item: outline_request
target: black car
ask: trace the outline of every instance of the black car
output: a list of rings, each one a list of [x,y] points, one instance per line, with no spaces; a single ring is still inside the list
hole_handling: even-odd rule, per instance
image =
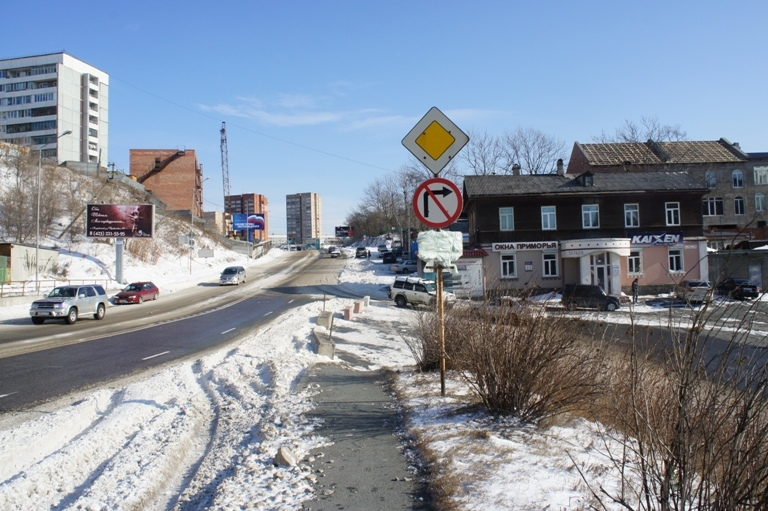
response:
[[[760,288],[756,285],[752,284],[749,279],[741,278],[726,278],[718,283],[716,287],[717,294],[727,296],[731,298],[740,300],[747,299],[753,299],[758,297],[760,293]]]
[[[366,258],[368,255],[368,249],[365,247],[358,247],[356,248],[355,257],[358,258]]]
[[[611,312],[620,308],[620,301],[616,296],[607,295],[601,287],[596,285],[588,285],[578,284],[576,285],[566,285],[562,292],[561,302],[567,309],[572,310],[579,308],[594,308]]]
[[[394,253],[390,252],[385,252],[382,256],[382,263],[388,264],[392,264],[397,262],[397,257]]]

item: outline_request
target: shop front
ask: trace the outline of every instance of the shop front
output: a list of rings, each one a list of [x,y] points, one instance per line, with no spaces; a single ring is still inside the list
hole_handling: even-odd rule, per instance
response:
[[[621,294],[622,278],[622,258],[628,257],[630,253],[630,240],[626,238],[608,238],[606,239],[590,239],[563,241],[561,255],[563,262],[563,274],[564,282],[570,284],[578,284],[599,285],[607,294],[616,295]]]

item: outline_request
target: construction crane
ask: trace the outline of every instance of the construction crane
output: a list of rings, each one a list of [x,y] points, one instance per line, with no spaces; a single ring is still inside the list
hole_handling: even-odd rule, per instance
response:
[[[231,196],[230,188],[228,164],[228,152],[226,131],[225,122],[222,122],[222,127],[220,131],[221,135],[221,161],[225,207],[225,211],[226,213],[227,197]]]

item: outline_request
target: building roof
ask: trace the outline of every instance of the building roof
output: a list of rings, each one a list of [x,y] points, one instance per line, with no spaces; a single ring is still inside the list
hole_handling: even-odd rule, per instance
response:
[[[726,163],[736,163],[746,161],[749,157],[735,145],[722,138],[717,141],[693,141],[661,142],[649,141],[642,143],[614,143],[576,144],[588,161],[590,166],[652,165]]]
[[[700,177],[684,172],[657,172],[650,174],[643,172],[629,172],[625,173],[588,173],[593,179],[593,186],[583,186],[580,176],[570,177],[556,174],[540,175],[502,175],[464,176],[464,194],[470,200],[483,197],[570,194],[597,194],[630,192],[634,193],[670,191],[670,190],[706,193],[708,191]]]

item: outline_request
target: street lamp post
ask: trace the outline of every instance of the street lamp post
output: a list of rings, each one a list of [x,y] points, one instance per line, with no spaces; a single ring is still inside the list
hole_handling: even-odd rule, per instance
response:
[[[53,142],[49,142],[41,147],[38,152],[37,185],[36,223],[35,259],[35,282],[36,286],[35,293],[39,293],[39,255],[40,233],[40,213],[41,189],[42,151]],[[64,136],[72,133],[72,130],[67,130],[56,137],[56,141]]]

